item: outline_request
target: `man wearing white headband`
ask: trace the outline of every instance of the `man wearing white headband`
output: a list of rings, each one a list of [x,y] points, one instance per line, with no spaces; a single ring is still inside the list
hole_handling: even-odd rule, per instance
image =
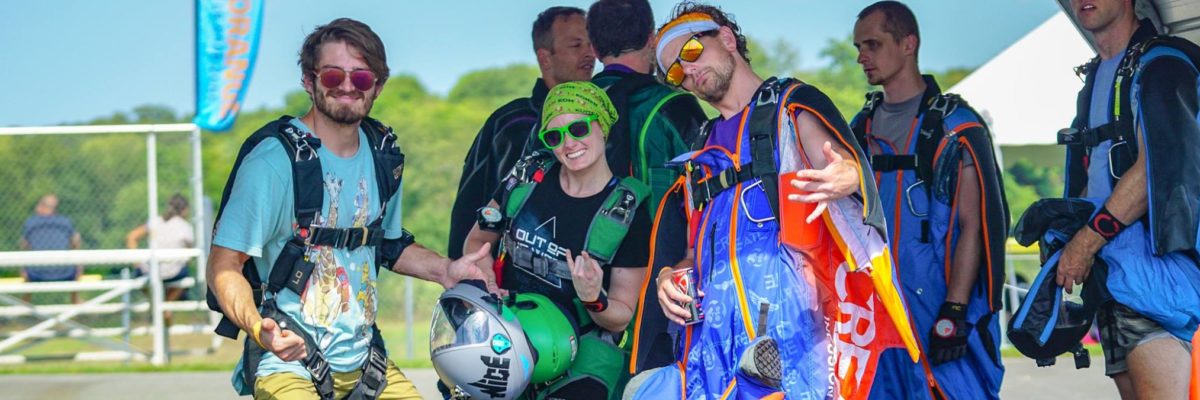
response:
[[[705,123],[692,146],[693,151],[676,158],[687,173],[676,186],[687,189],[682,203],[690,233],[688,258],[673,267],[658,266],[655,296],[666,317],[681,327],[675,351],[677,364],[639,374],[625,392],[636,398],[660,398],[666,393],[677,393],[684,398],[825,398],[832,397],[865,398],[874,375],[874,355],[888,347],[917,348],[894,280],[884,238],[885,227],[870,169],[848,126],[827,96],[811,86],[791,78],[760,78],[751,69],[745,39],[736,23],[717,7],[686,2],[676,7],[672,19],[658,30],[656,60],[665,82],[683,88],[713,106],[722,115]],[[684,273],[698,290],[693,298],[675,284]],[[682,305],[698,304],[697,316]]]

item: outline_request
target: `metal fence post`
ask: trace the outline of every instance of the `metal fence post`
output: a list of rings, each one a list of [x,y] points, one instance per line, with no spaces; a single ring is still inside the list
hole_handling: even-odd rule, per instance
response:
[[[152,364],[158,366],[166,364],[169,356],[166,344],[163,309],[163,285],[158,258],[154,246],[149,246],[150,250],[149,273],[150,296],[152,324],[153,352],[151,359]],[[156,145],[156,134],[152,129],[147,136],[147,166],[148,204],[149,216],[147,220],[148,228],[151,221],[158,215],[157,192],[157,168]],[[151,242],[155,234],[154,229],[149,229]]]

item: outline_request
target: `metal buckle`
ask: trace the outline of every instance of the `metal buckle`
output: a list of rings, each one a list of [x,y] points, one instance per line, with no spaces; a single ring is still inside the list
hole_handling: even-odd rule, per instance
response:
[[[1116,174],[1114,167],[1115,163],[1113,157],[1119,147],[1128,145],[1128,140],[1123,140],[1119,142],[1114,141],[1114,142],[1109,148],[1107,156],[1108,158],[1108,168],[1110,176],[1114,179],[1118,180],[1122,177]]]
[[[335,241],[337,248],[348,248],[350,240],[350,229],[338,229],[334,228],[338,233],[337,238]]]
[[[252,288],[252,294],[255,298],[253,300],[257,301],[257,304],[262,304],[266,299],[266,295],[268,292],[269,283],[264,282],[259,285],[257,289]]]
[[[1075,145],[1082,144],[1084,141],[1083,137],[1084,131],[1076,128],[1062,128],[1057,133],[1057,144],[1062,145]]]
[[[911,193],[913,189],[922,184],[925,183],[923,180],[918,180],[906,188],[905,193],[907,199],[908,207],[913,216],[920,217],[924,217],[928,216],[928,210],[924,213],[918,213],[915,208],[912,198],[912,194]],[[933,199],[927,199],[927,204]]]
[[[635,200],[633,193],[622,189],[616,189],[621,190],[622,196],[618,203],[611,208],[601,212],[608,216],[614,217],[626,224],[632,215],[630,207]]]
[[[305,364],[306,367],[312,376],[313,381],[321,381],[329,378],[330,367],[328,363],[318,349],[311,354],[307,356]]]
[[[950,101],[949,101],[943,96],[939,96],[934,98],[934,100],[928,109],[931,111],[937,111],[941,112],[943,116],[948,115]]]
[[[1077,66],[1073,67],[1073,71],[1075,75],[1079,78],[1081,82],[1086,82],[1086,76],[1091,62],[1090,62]]]
[[[864,106],[864,110],[869,111],[874,110],[883,97],[878,94],[882,92],[871,92],[866,96],[867,100]]]
[[[754,223],[759,224],[769,221],[776,220],[774,214],[767,218],[754,218],[749,211],[750,207],[747,206],[745,198],[746,192],[756,187],[760,187],[762,184],[762,180],[758,180],[752,184],[744,187],[740,193],[739,199],[743,212],[747,218],[749,220]],[[763,190],[764,194],[770,196],[771,194]]]
[[[613,217],[621,221],[625,221],[629,216],[629,210],[619,205],[617,205],[610,209],[605,212],[606,215]]]
[[[1135,63],[1144,49],[1143,48],[1146,42],[1140,42],[1129,48],[1123,58],[1116,72],[1119,77],[1132,77],[1135,67]],[[1117,83],[1119,86],[1120,82],[1118,79]]]
[[[761,91],[757,93],[756,100],[756,107],[766,105],[771,105],[776,103],[778,94],[776,86],[774,83],[768,85]]]

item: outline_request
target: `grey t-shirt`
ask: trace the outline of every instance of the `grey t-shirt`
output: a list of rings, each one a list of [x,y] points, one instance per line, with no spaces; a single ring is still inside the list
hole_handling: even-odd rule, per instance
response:
[[[914,120],[920,108],[923,95],[919,94],[909,99],[893,103],[883,102],[875,111],[871,123],[871,135],[890,143],[897,154],[910,154],[909,149],[906,145],[909,140],[909,136],[914,127]],[[973,165],[973,159],[965,153],[962,158],[964,166]]]
[[[22,236],[29,245],[30,250],[70,250],[72,238],[77,233],[70,218],[58,214],[46,215],[34,214],[25,221],[22,227]],[[77,267],[69,265],[55,265],[30,268],[26,270],[30,279],[39,281],[70,280],[75,278]]]

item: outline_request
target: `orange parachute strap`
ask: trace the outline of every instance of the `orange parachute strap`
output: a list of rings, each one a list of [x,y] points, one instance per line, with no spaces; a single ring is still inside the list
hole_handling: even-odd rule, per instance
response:
[[[987,287],[990,292],[994,288],[993,273],[993,268],[997,267],[992,265],[992,249],[987,222],[987,218],[981,218],[983,239],[987,272],[985,275],[988,277]],[[981,192],[980,199],[980,215],[985,216],[989,215],[987,207],[987,197],[984,196],[986,188],[982,174],[982,166],[976,165],[975,170]],[[960,138],[961,143],[968,149],[973,160],[978,160],[975,150],[965,138]],[[993,311],[997,309],[993,303],[993,294],[989,292],[988,297],[989,309]],[[959,127],[965,129],[961,124]]]

